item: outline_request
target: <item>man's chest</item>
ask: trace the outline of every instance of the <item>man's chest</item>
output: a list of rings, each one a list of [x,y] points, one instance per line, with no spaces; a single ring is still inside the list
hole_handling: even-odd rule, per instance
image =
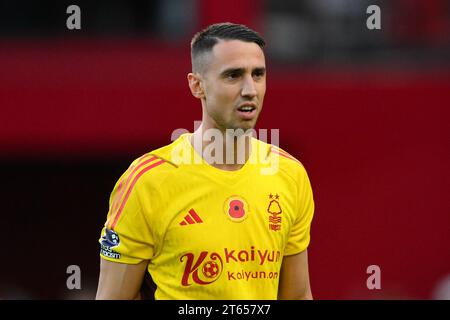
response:
[[[295,222],[297,206],[296,187],[285,183],[282,179],[271,178],[255,180],[248,179],[229,184],[219,183],[205,179],[195,179],[191,182],[180,182],[173,188],[166,190],[163,196],[166,200],[165,205],[160,207],[158,224],[159,236],[163,240],[164,246],[177,251],[202,250],[210,250],[227,246],[231,249],[238,248],[264,247],[282,251],[286,242],[291,226]]]
[[[291,227],[296,218],[296,196],[295,187],[287,185],[281,180],[275,179],[259,181],[240,181],[234,184],[216,183],[206,180],[196,179],[190,183],[179,183],[161,196],[165,199],[172,199],[165,202],[157,216],[153,220],[158,226],[156,253],[153,262],[160,272],[168,275],[172,273],[183,276],[179,280],[182,286],[189,286],[193,284],[210,284],[219,279],[224,283],[231,285],[235,282],[260,281],[270,283],[277,280],[279,270]]]

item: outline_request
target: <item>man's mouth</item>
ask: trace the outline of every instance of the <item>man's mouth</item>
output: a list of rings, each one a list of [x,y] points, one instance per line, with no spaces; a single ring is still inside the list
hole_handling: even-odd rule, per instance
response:
[[[253,104],[246,104],[242,105],[238,108],[237,109],[239,116],[244,120],[251,120],[255,118],[257,113],[257,109],[255,105]]]
[[[242,112],[251,113],[254,109],[255,111],[256,107],[251,105],[245,105],[240,107],[239,106],[238,111]]]

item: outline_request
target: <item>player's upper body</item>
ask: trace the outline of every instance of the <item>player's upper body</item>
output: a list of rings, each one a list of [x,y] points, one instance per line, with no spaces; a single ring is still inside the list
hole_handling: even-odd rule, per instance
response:
[[[169,145],[151,152],[134,161],[117,183],[111,195],[109,213],[101,238],[101,267],[97,299],[131,299],[137,297],[145,274],[149,273],[157,287],[155,299],[312,299],[309,281],[307,254],[310,227],[314,209],[311,187],[305,169],[297,160],[279,148],[264,143],[245,134],[232,138],[235,147],[242,141],[243,148],[231,148],[235,153],[228,159],[230,145],[227,130],[248,130],[253,128],[261,111],[266,88],[266,70],[263,49],[264,42],[258,34],[244,26],[226,23],[211,26],[196,35],[191,45],[193,71],[187,75],[192,95],[202,101],[202,125],[192,134],[185,134]],[[223,139],[223,154],[206,152],[213,144],[210,136],[218,132]]]
[[[297,254],[305,250],[310,242],[309,230],[314,208],[310,184],[305,170],[297,160],[280,149],[252,138],[252,152],[246,163],[240,170],[228,171],[215,168],[199,157],[201,163],[194,163],[197,155],[189,141],[190,134],[185,134],[169,145],[149,153],[134,161],[118,181],[110,197],[110,210],[100,241],[102,258],[116,263],[135,264],[147,261],[149,273],[157,286],[155,299],[277,299],[282,257]]]

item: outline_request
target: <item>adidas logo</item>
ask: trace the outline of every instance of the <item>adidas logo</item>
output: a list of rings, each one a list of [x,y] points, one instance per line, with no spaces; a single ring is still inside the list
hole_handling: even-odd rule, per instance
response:
[[[184,220],[180,222],[180,225],[183,226],[190,224],[203,223],[202,219],[201,219],[195,211],[194,209],[190,209],[188,214],[184,217]]]

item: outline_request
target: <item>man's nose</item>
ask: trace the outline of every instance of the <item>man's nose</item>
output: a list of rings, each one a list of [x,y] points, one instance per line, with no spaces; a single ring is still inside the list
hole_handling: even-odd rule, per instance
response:
[[[249,76],[245,76],[244,80],[241,93],[242,96],[252,97],[256,96],[257,93],[256,88],[253,77]]]

